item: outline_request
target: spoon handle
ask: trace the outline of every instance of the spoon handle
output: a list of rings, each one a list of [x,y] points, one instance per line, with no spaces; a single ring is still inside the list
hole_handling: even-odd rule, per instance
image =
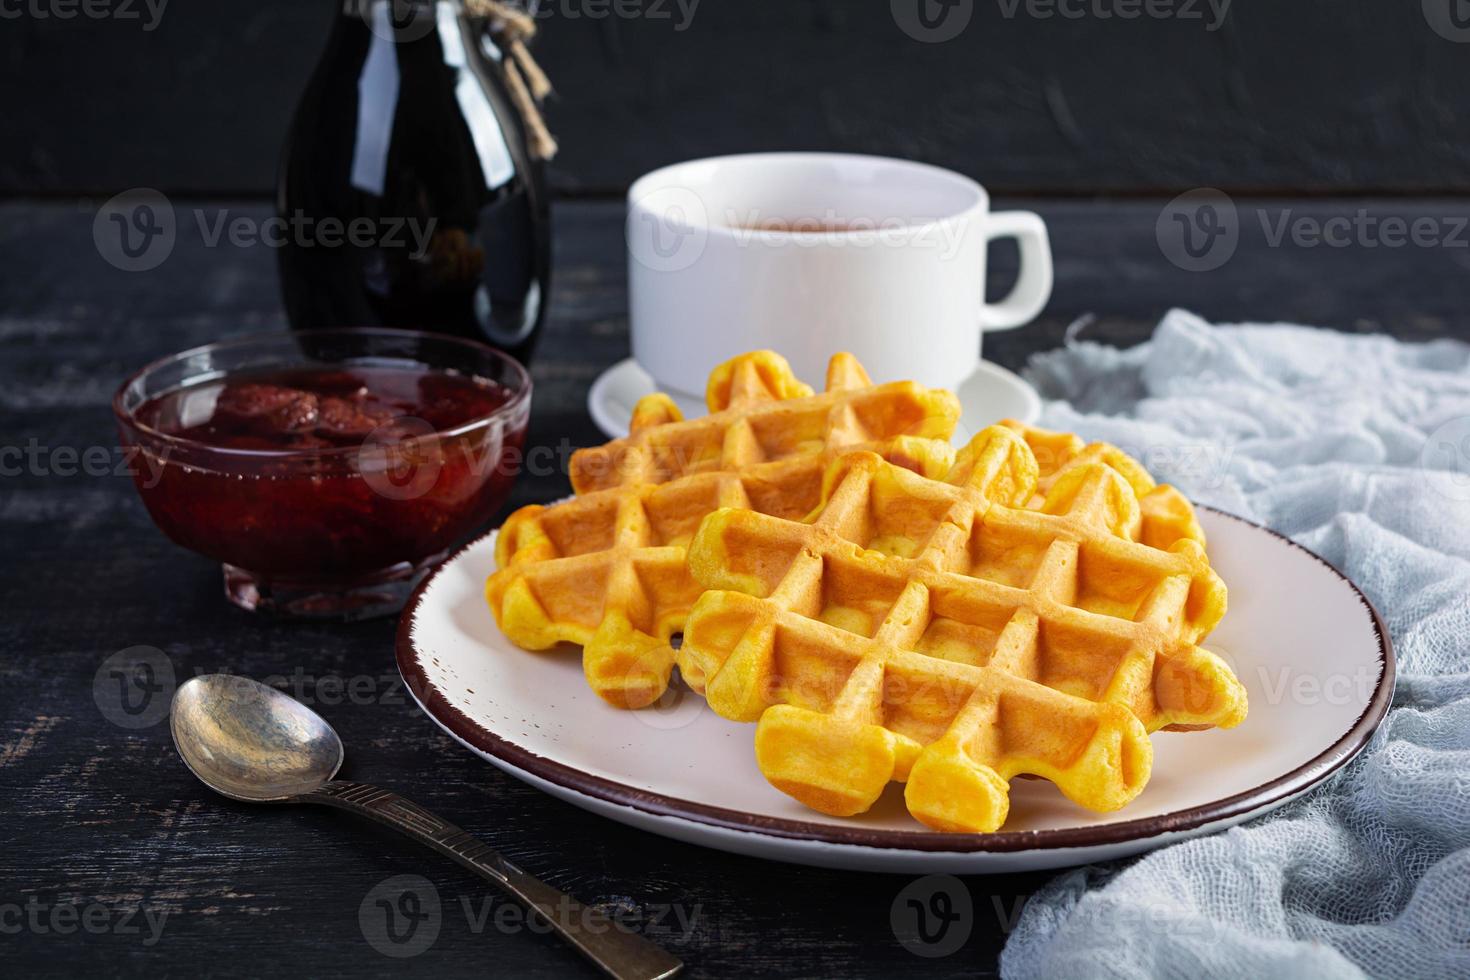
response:
[[[623,980],[658,980],[672,976],[682,969],[682,961],[613,920],[525,872],[473,836],[393,792],[365,784],[343,781],[332,781],[296,799],[346,810],[393,828],[443,854],[501,887],[539,915],[550,927],[611,976]]]

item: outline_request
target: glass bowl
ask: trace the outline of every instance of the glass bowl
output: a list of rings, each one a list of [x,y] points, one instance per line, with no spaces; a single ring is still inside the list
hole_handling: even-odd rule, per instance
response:
[[[501,508],[521,467],[532,387],[527,370],[507,355],[473,341],[413,331],[357,328],[282,333],[231,339],[181,352],[145,367],[124,382],[112,402],[124,449],[135,454],[134,483],[155,524],[175,543],[223,563],[226,596],[239,607],[303,617],[359,618],[396,612],[424,573]]]

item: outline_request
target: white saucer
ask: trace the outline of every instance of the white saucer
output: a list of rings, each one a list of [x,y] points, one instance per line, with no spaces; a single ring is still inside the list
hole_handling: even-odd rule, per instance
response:
[[[1276,533],[1222,512],[1200,507],[1212,564],[1230,587],[1229,612],[1205,645],[1230,663],[1249,691],[1249,715],[1237,729],[1155,735],[1153,774],[1144,792],[1120,813],[1096,814],[1071,804],[1046,781],[1017,779],[1011,789],[1011,817],[1002,833],[944,834],[924,829],[906,813],[898,783],[866,814],[848,819],[817,813],[770,786],[755,764],[752,726],[724,720],[680,682],[658,706],[637,712],[613,709],[588,689],[576,647],[536,653],[518,649],[498,630],[484,597],[484,581],[494,568],[494,532],[462,549],[420,585],[400,620],[396,660],[409,692],[437,724],[494,766],[546,792],[605,817],[664,836],[735,853],[829,867],[911,873],[990,873],[1040,869],[1113,859],[1224,828],[1276,808],[1327,778],[1361,750],[1386,712],[1393,691],[1394,661],[1386,630],[1357,587],[1321,559]]]
[[[962,406],[962,419],[955,438],[958,444],[986,426],[1007,417],[1033,424],[1039,417],[1042,403],[1035,390],[1014,372],[980,359],[974,372],[955,389]],[[634,405],[639,399],[658,390],[655,382],[631,357],[604,371],[592,385],[588,397],[588,409],[596,425],[611,438],[626,436]],[[707,414],[703,398],[670,392],[686,418]]]

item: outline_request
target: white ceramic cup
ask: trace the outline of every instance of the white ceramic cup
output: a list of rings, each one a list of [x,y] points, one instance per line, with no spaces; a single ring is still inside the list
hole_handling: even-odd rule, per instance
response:
[[[877,381],[912,379],[932,386],[954,387],[977,369],[983,331],[1015,328],[1035,318],[1049,298],[1054,274],[1046,228],[1037,214],[1022,211],[990,212],[988,192],[972,179],[934,166],[882,157],[817,153],[762,153],[711,158],[672,165],[643,176],[630,187],[627,226],[631,332],[634,358],[662,388],[699,395],[712,367],[744,351],[770,347],[787,357],[799,377],[820,388],[828,358],[836,351],[854,352]],[[1015,237],[1020,245],[1020,275],[1009,296],[994,304],[985,301],[987,245],[1001,237]]]

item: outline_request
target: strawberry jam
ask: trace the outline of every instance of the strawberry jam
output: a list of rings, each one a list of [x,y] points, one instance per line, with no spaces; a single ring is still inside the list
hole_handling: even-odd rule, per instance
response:
[[[405,419],[419,419],[435,431],[452,429],[489,415],[510,400],[512,392],[499,384],[411,366],[368,366],[349,369],[299,368],[250,373],[181,389],[148,400],[134,413],[138,422],[163,433],[223,449],[278,451],[360,446],[377,428]]]
[[[488,521],[506,500],[521,459],[529,408],[529,382],[517,366],[519,387],[408,361],[367,362],[242,369],[149,396],[121,418],[123,442],[141,452],[134,479],[150,514],[172,541],[225,563],[227,592],[237,604],[308,614],[354,614],[340,597],[366,584],[405,580],[441,558],[449,548]],[[380,594],[358,602],[359,612],[383,612]]]

